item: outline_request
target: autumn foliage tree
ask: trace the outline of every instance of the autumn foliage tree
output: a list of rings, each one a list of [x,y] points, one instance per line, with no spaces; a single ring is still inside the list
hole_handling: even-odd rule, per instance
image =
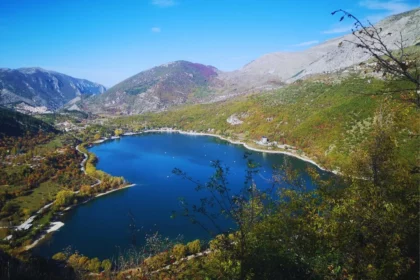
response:
[[[72,191],[67,190],[63,190],[59,192],[58,192],[56,196],[55,205],[57,207],[64,207],[69,205],[72,204],[73,201],[75,197],[75,193]]]

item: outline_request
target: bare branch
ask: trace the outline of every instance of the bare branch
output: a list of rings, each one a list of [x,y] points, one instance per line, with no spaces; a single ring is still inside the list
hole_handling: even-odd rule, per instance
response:
[[[393,35],[390,33],[386,34],[382,34],[382,28],[378,28],[368,21],[368,25],[364,25],[359,19],[352,14],[340,9],[332,12],[332,16],[338,13],[342,14],[340,21],[341,21],[345,18],[349,18],[355,21],[354,24],[354,29],[352,29],[352,34],[357,38],[357,43],[346,39],[345,42],[353,44],[362,49],[374,57],[377,62],[376,71],[382,71],[384,74],[389,73],[398,77],[402,77],[415,85],[417,98],[416,104],[420,108],[420,77],[417,65],[419,59],[417,57],[414,63],[409,61],[409,57],[405,52],[405,40],[403,39],[402,32],[400,32],[400,40],[393,44],[398,48],[396,52],[392,51],[385,43],[383,37]]]

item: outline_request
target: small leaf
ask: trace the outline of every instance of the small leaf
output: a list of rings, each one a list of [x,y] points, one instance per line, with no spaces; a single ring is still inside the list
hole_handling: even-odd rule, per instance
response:
[[[340,19],[340,23],[344,18],[344,17],[343,15]]]

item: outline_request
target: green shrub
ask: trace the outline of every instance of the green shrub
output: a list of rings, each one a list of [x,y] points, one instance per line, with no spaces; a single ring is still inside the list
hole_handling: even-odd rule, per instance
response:
[[[195,240],[191,242],[187,243],[188,253],[191,254],[195,254],[201,251],[201,245],[200,240],[196,239],[198,240]]]
[[[110,271],[112,267],[112,262],[108,259],[106,259],[102,261],[101,265],[103,269],[103,270],[108,271]]]
[[[60,207],[62,207],[70,205],[74,199],[75,195],[74,192],[67,190],[63,190],[59,192],[58,192],[56,196],[55,206]]]
[[[88,264],[88,270],[95,273],[99,272],[101,267],[101,263],[98,258],[94,258],[90,260]]]
[[[58,253],[57,253],[54,255],[53,255],[52,259],[55,260],[60,261],[64,261],[68,258],[67,257],[64,253],[60,252]]]
[[[173,247],[172,252],[172,253],[176,260],[180,260],[182,258],[186,256],[187,251],[187,247],[185,245],[181,244],[177,244]]]

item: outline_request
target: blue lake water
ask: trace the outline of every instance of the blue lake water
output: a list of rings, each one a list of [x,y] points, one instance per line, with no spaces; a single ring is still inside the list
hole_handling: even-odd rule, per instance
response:
[[[184,217],[171,218],[172,211],[181,210],[179,203],[180,196],[190,203],[198,201],[205,194],[194,190],[194,184],[171,173],[174,168],[179,168],[201,182],[206,182],[215,170],[210,166],[210,160],[220,160],[230,168],[229,186],[234,194],[244,186],[246,163],[243,157],[247,151],[243,146],[235,145],[213,137],[183,135],[175,133],[153,133],[134,136],[124,137],[118,140],[110,141],[93,147],[89,149],[99,157],[97,168],[115,176],[121,176],[137,186],[114,192],[77,207],[63,216],[64,227],[33,249],[34,253],[49,257],[69,246],[88,257],[110,258],[127,249],[131,243],[130,218],[129,211],[134,216],[138,230],[137,242],[140,246],[144,234],[158,232],[163,236],[173,238],[182,235],[185,241],[209,238],[209,234],[198,226],[192,224]],[[270,180],[274,166],[281,166],[286,158],[291,165],[300,171],[301,176],[307,183],[308,188],[314,187],[306,171],[307,163],[298,159],[279,154],[252,152],[251,158],[260,164],[259,173],[254,178],[258,188],[263,189],[273,185]],[[329,176],[328,173],[318,170],[324,176]]]

